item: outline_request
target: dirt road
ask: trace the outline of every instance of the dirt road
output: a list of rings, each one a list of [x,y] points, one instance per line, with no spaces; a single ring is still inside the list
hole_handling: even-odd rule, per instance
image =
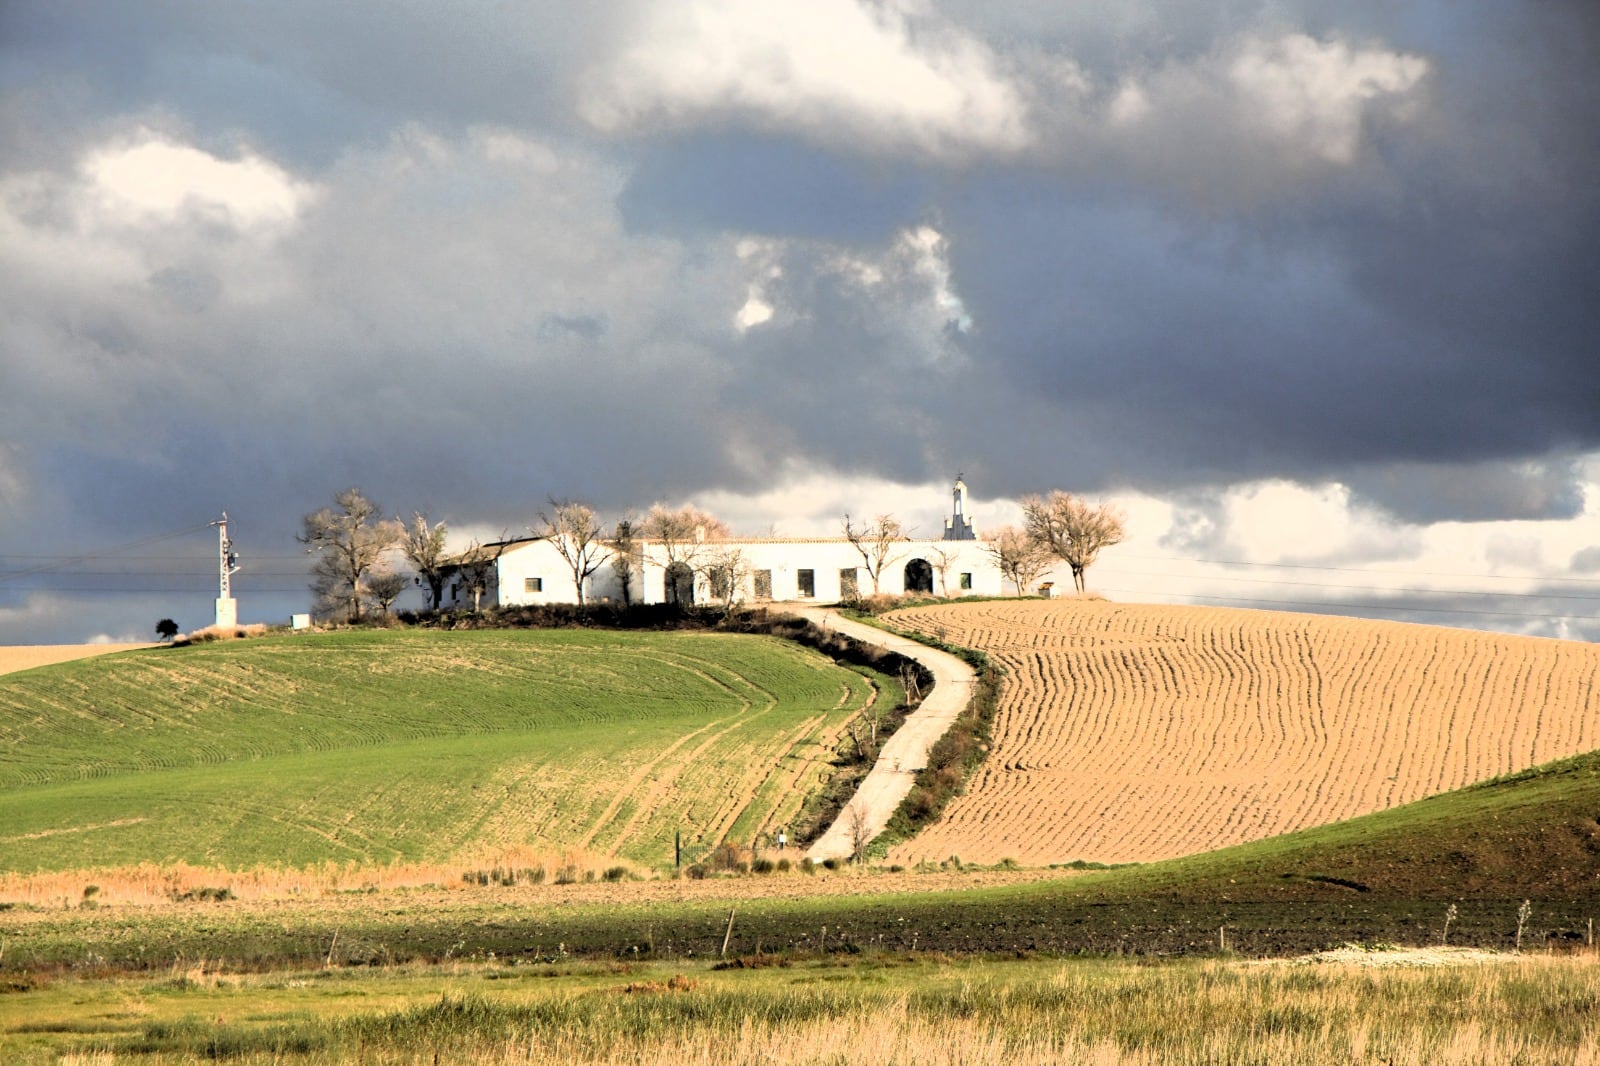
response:
[[[835,610],[824,608],[799,608],[795,612],[817,624],[862,641],[898,652],[923,664],[933,673],[936,687],[885,744],[877,762],[839,818],[812,846],[806,856],[817,862],[848,857],[853,853],[858,823],[867,841],[877,836],[913,786],[915,773],[926,766],[930,748],[946,731],[970,701],[976,677],[970,666],[955,656],[871,626],[840,617]]]

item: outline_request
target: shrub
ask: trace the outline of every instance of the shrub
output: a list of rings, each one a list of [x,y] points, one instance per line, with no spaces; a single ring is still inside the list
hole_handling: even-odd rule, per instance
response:
[[[230,887],[201,887],[192,889],[175,896],[175,900],[180,902],[201,901],[222,902],[236,899],[236,897]]]
[[[627,868],[619,865],[608,868],[604,873],[603,877],[606,882],[614,883],[623,881],[628,877],[629,873]]]

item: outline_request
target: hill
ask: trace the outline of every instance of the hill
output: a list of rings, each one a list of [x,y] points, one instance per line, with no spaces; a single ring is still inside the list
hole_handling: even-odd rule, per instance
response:
[[[743,842],[789,821],[829,764],[842,722],[879,695],[872,680],[777,638],[725,634],[501,630],[468,632],[360,631],[153,649],[42,668],[0,680],[0,870],[33,871],[148,862],[227,866],[456,861],[516,847],[620,857],[651,865],[672,861],[675,833],[682,832],[687,858],[699,857],[730,833]]]
[[[989,759],[937,824],[890,852],[895,861],[941,860],[953,855],[980,863],[1144,862],[1220,848],[1354,817],[1600,747],[1600,649],[1591,645],[1366,620],[1201,607],[1130,605],[1068,600],[943,605],[895,611],[889,621],[988,652],[1007,671]]]

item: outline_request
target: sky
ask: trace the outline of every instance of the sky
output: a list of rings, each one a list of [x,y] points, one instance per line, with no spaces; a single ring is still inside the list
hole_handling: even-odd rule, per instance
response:
[[[0,5],[0,644],[147,639],[163,616],[191,629],[209,621],[215,589],[215,519],[229,514],[241,620],[279,622],[310,605],[300,520],[350,485],[399,516],[422,509],[464,538],[523,533],[551,497],[585,499],[609,518],[660,501],[712,509],[740,532],[831,535],[844,515],[888,512],[936,536],[955,474],[965,474],[979,531],[1016,520],[1020,495],[1061,488],[1124,508],[1130,536],[1090,570],[1090,585],[1111,599],[1313,610],[1600,641],[1600,121],[1600,10],[1589,0],[979,2],[975,0],[671,0],[499,4],[9,0]]]

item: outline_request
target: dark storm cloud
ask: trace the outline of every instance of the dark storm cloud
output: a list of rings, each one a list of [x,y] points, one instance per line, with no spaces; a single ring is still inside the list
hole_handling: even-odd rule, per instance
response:
[[[919,18],[954,22],[939,69],[962,105],[1008,114],[991,81],[1009,77],[1028,112],[998,136],[866,94],[861,116],[838,98],[761,101],[796,84],[728,82],[710,115],[631,97],[611,113],[671,116],[653,128],[589,126],[583,101],[631,38],[639,3],[594,13],[552,3],[468,14],[440,4],[111,5],[12,2],[0,12],[0,378],[0,538],[72,552],[195,525],[227,508],[255,553],[292,569],[299,516],[355,483],[388,507],[516,533],[548,494],[584,497],[611,511],[713,490],[763,491],[799,464],[915,484],[963,469],[992,498],[1046,487],[1184,489],[1263,476],[1337,481],[1402,521],[1568,517],[1581,508],[1574,456],[1600,446],[1600,300],[1597,21],[1586,4],[1289,5],[1128,3],[1106,12],[1044,4],[944,4]],[[293,188],[289,220],[205,201],[146,211],[111,201],[85,168],[88,153],[149,138],[198,148]],[[0,641],[44,618],[24,587],[0,582]],[[155,601],[121,612],[142,634]],[[919,226],[941,235],[937,248],[906,243]],[[1296,56],[1325,77],[1295,81]],[[1253,90],[1233,75],[1254,62]]]
[[[297,0],[265,5],[221,6],[200,0],[90,6],[19,0],[0,6],[0,39],[12,77],[61,131],[116,113],[165,114],[193,128],[202,142],[226,144],[239,136],[286,162],[326,164],[349,146],[382,139],[404,122],[562,126],[570,124],[572,81],[631,17],[634,4],[621,1],[573,18],[568,4],[540,3],[470,10],[422,2],[326,4]],[[37,141],[27,130],[0,124],[9,140]]]
[[[1594,372],[1600,308],[1591,291],[1600,262],[1600,138],[1578,112],[1600,108],[1593,65],[1575,55],[1593,21],[1568,8],[1566,17],[1534,20],[1547,50],[1521,34],[1446,51],[1474,62],[1466,70],[1435,59],[1426,114],[1411,129],[1391,131],[1359,165],[1244,201],[1217,200],[1205,213],[1188,209],[1205,190],[1171,187],[1168,174],[1145,186],[1139,175],[1092,193],[1047,174],[998,178],[945,201],[956,283],[973,315],[984,360],[1019,390],[1044,390],[1061,409],[1063,425],[1135,425],[1166,452],[1114,473],[1153,486],[1184,480],[1209,467],[1218,478],[1272,474],[1316,479],[1348,464],[1485,463],[1595,446],[1600,439],[1600,379]],[[1497,513],[1494,493],[1455,512],[1477,518],[1528,514],[1526,500]],[[1572,510],[1570,492],[1546,513]],[[1540,70],[1541,58],[1556,58],[1558,73]],[[1250,174],[1234,173],[1230,180],[1252,186]],[[1440,507],[1457,493],[1441,487]]]
[[[1438,521],[1459,521],[1571,519],[1582,513],[1585,504],[1580,469],[1574,461],[1553,460],[1545,462],[1490,463],[1451,465],[1401,463],[1370,470],[1355,470],[1344,477],[1358,502],[1374,504],[1402,521],[1425,524]]]

